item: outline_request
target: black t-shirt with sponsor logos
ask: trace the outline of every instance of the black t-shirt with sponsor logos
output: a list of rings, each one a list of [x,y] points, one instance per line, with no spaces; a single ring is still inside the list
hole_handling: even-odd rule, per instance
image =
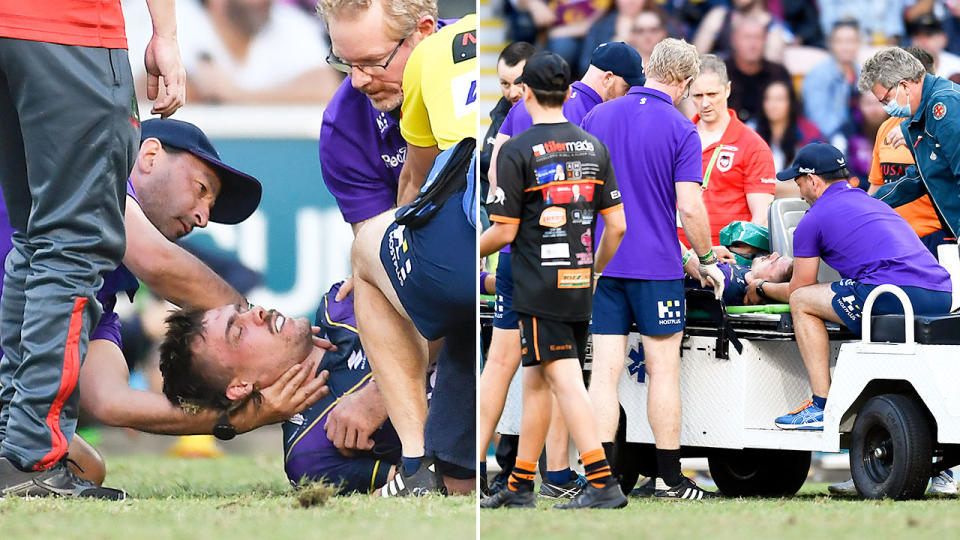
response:
[[[500,149],[497,164],[497,188],[494,202],[487,207],[492,221],[520,225],[512,247],[512,265],[514,284],[513,309],[518,312],[561,321],[580,321],[589,319],[592,312],[592,282],[595,222],[599,215],[621,206],[620,195],[607,148],[596,138],[569,122],[550,124],[536,124],[507,141]]]

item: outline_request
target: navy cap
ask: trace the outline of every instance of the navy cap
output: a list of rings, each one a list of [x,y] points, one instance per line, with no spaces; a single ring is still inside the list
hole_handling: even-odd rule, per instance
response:
[[[642,62],[642,58],[638,51],[631,46],[623,42],[601,43],[592,53],[590,64],[604,71],[609,71],[621,77],[631,86],[643,86],[646,80]]]
[[[539,51],[526,60],[522,73],[515,83],[522,83],[534,89],[545,91],[566,91],[571,82],[571,74],[570,67],[564,59],[555,53],[547,51]]]
[[[165,146],[170,146],[186,151],[210,165],[214,169],[221,184],[220,192],[210,212],[210,221],[227,224],[237,224],[249,217],[258,207],[262,193],[262,186],[258,180],[223,163],[218,153],[208,138],[198,127],[186,122],[170,119],[150,119],[141,123],[141,142],[149,138],[156,138]]]
[[[803,147],[798,152],[791,167],[775,174],[778,180],[791,180],[799,176],[807,174],[815,174],[819,175],[839,170],[847,166],[843,153],[828,143],[814,142]]]

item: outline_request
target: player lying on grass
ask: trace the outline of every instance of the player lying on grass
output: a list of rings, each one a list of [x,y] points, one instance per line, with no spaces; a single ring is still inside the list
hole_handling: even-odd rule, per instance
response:
[[[288,318],[274,310],[268,311],[256,306],[230,305],[207,311],[192,308],[176,311],[167,319],[168,331],[161,348],[161,369],[164,379],[163,390],[170,402],[227,411],[245,407],[262,399],[260,388],[275,386],[310,373],[328,372],[330,393],[312,406],[288,419],[283,425],[285,470],[289,480],[295,484],[303,480],[324,480],[338,485],[341,493],[371,491],[384,485],[394,476],[400,457],[400,440],[387,418],[387,412],[359,341],[351,294],[339,302],[333,301],[341,286],[338,282],[324,297],[313,330],[307,318]],[[324,350],[312,331],[318,330],[336,345],[336,349]]]
[[[324,377],[288,379],[287,384],[264,389],[264,406],[241,408],[219,421],[217,411],[203,410],[187,415],[179,406],[173,406],[160,394],[130,388],[128,366],[121,351],[120,324],[114,309],[117,294],[123,292],[132,295],[138,288],[138,277],[155,293],[176,304],[209,307],[245,301],[241,295],[194,256],[177,245],[174,240],[211,221],[230,224],[239,223],[251,215],[259,203],[261,188],[257,180],[224,164],[210,142],[199,128],[185,122],[155,119],[142,122],[141,145],[127,185],[125,220],[127,247],[122,266],[107,275],[97,297],[105,309],[98,325],[90,334],[90,345],[79,375],[80,407],[103,424],[166,434],[210,434],[216,424],[224,426],[234,425],[241,432],[269,423],[279,422],[311,404],[325,392]],[[68,451],[72,459],[80,464],[85,478],[102,483],[105,472],[101,461],[87,458],[90,448],[75,436]],[[295,394],[292,390],[306,391],[305,397]]]

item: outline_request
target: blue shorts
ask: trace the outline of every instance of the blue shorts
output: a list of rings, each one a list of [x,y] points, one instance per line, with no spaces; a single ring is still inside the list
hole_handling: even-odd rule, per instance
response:
[[[118,315],[112,311],[105,311],[101,316],[98,324],[90,334],[89,340],[105,340],[115,343],[122,351],[121,324]]]
[[[590,330],[591,334],[612,335],[628,335],[632,323],[636,323],[639,333],[643,335],[661,335],[677,333],[683,331],[685,319],[685,291],[682,279],[672,280],[643,280],[600,276],[593,299],[593,313]]]
[[[513,288],[513,281],[511,257],[511,253],[507,252],[500,252],[498,258],[498,263],[496,273],[496,285],[495,287],[496,299],[493,323],[494,328],[507,329],[518,329],[518,315],[512,310]]]
[[[862,312],[867,296],[878,285],[867,285],[851,279],[844,279],[831,284],[831,289],[835,294],[831,302],[834,310],[845,326],[857,335],[861,335]],[[945,314],[949,312],[952,302],[952,293],[943,291],[936,291],[918,287],[901,287],[911,301],[915,315],[930,315]],[[887,314],[902,314],[903,310],[900,301],[892,294],[882,294],[876,299],[872,311],[874,315]]]
[[[464,325],[474,326],[476,307],[476,230],[466,221],[462,208],[463,191],[449,197],[426,224],[417,228],[391,223],[381,241],[380,258],[402,305],[420,333],[428,340],[435,340]]]

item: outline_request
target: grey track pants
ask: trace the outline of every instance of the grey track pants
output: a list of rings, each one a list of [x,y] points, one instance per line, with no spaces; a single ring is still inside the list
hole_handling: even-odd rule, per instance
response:
[[[126,50],[82,47],[0,38],[0,180],[14,232],[12,249],[7,258],[0,315],[0,344],[4,353],[0,363],[0,454],[24,469],[46,469],[63,457],[76,426],[79,398],[76,384],[91,332],[103,311],[95,297],[105,275],[121,262],[125,246],[123,211],[125,182],[134,164],[139,136],[132,77]]]

